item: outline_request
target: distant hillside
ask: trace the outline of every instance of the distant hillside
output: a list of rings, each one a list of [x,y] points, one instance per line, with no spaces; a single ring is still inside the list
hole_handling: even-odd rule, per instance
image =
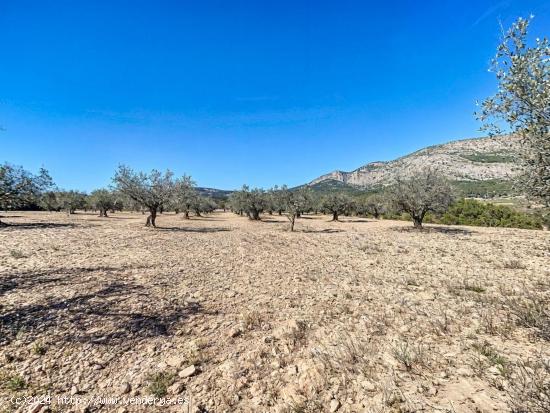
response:
[[[308,184],[312,189],[324,191],[338,188],[351,192],[351,188],[372,191],[393,184],[398,177],[405,178],[412,177],[424,168],[430,166],[443,174],[449,179],[465,194],[480,195],[496,195],[509,194],[512,190],[512,179],[522,171],[518,161],[519,147],[519,138],[514,136],[500,136],[483,138],[461,140],[428,147],[391,161],[381,162],[372,162],[350,172],[336,171],[323,175],[315,179]]]
[[[198,187],[196,188],[200,195],[218,199],[221,198],[226,198],[234,191],[228,190],[224,190],[212,188]]]

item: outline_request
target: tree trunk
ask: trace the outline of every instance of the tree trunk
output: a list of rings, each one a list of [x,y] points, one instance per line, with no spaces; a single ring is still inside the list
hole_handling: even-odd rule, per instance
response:
[[[297,212],[296,215],[297,218],[300,218],[301,216],[301,212]]]
[[[197,217],[202,217],[201,213],[199,213],[201,212],[197,210],[196,209],[195,214]]]
[[[293,232],[294,230],[295,220],[295,216],[293,216],[295,215],[291,216],[290,225],[290,231]]]
[[[156,222],[157,209],[155,208],[150,208],[150,215],[147,217],[146,226],[151,226],[156,227]]]
[[[338,212],[333,212],[333,217],[332,221],[338,221]]]
[[[414,215],[413,217],[412,215],[414,228],[421,229],[422,227],[422,221],[423,221],[422,217]]]
[[[187,209],[184,214],[184,219],[190,219],[189,215],[189,211]]]

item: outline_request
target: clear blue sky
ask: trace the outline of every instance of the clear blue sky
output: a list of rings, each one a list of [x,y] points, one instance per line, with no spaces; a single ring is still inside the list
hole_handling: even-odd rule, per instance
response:
[[[370,161],[391,159],[428,145],[478,135],[479,125],[473,116],[476,101],[494,92],[494,76],[486,71],[499,39],[499,18],[507,26],[517,17],[535,14],[532,37],[550,35],[550,0],[462,1],[192,1],[48,1],[0,0],[0,126],[0,159],[34,171],[45,165],[61,188],[89,190],[108,185],[119,162],[141,170],[170,168],[177,174],[190,173],[200,185],[231,189],[244,183],[265,187],[277,184],[299,185],[334,169],[350,170]]]

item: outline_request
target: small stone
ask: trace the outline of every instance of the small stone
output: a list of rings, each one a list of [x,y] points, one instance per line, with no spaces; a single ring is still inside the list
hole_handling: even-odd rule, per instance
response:
[[[472,376],[472,370],[466,367],[461,367],[456,370],[456,372],[459,376],[463,376],[467,377]]]
[[[330,412],[332,413],[336,412],[339,408],[340,406],[340,402],[336,399],[332,399],[330,403]]]
[[[176,382],[173,384],[167,389],[170,394],[176,395],[182,392],[184,388],[184,384],[180,382]]]
[[[127,382],[122,382],[119,388],[119,393],[122,394],[126,394],[130,392],[131,390],[131,385]]]
[[[229,337],[232,338],[239,337],[237,336],[241,335],[242,331],[240,328],[236,327],[236,328],[231,329],[228,334]]]
[[[76,386],[72,386],[70,392],[71,396],[78,394],[78,388]]]
[[[367,391],[372,392],[376,390],[376,386],[371,382],[368,380],[366,380],[361,383],[361,384],[363,388]]]
[[[184,364],[186,360],[185,357],[179,356],[172,356],[166,359],[166,364],[169,366],[177,368],[181,368]]]
[[[180,371],[178,375],[182,378],[186,378],[194,375],[197,371],[196,367],[193,365],[190,366]]]
[[[97,370],[95,371],[102,370],[104,367],[100,364],[96,364],[93,366],[93,370]]]

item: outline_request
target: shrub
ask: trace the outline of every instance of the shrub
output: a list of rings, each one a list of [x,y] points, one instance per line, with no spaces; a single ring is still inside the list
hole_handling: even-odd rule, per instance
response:
[[[484,203],[470,199],[462,199],[451,205],[445,214],[441,217],[441,222],[445,224],[458,225],[466,225],[496,227],[520,228],[529,229],[542,229],[541,220],[536,216],[517,211],[508,206],[496,205],[489,203]]]

